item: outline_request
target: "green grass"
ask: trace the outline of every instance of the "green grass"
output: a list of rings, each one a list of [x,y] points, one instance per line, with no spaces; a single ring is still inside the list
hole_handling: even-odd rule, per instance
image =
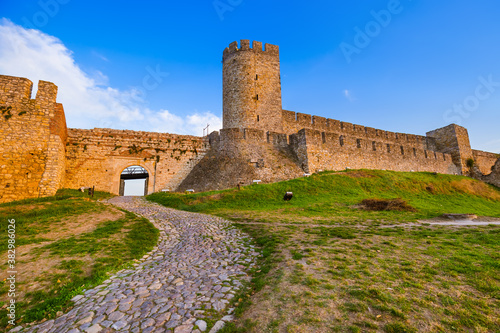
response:
[[[187,211],[211,213],[227,217],[245,217],[266,222],[280,221],[328,224],[336,223],[355,224],[364,221],[392,222],[402,220],[407,222],[436,217],[446,213],[470,213],[482,216],[500,217],[500,192],[495,187],[466,177],[440,174],[378,171],[369,170],[343,172],[325,172],[305,178],[301,178],[279,183],[246,186],[240,191],[235,189],[191,194],[155,193],[148,196],[149,200],[171,207]],[[355,208],[362,200],[371,198],[391,199],[402,198],[415,208],[418,212],[396,211],[368,211]],[[286,191],[291,191],[295,194],[290,202],[285,202],[282,197]]]
[[[96,192],[93,200],[88,200],[88,195],[74,190],[61,190],[53,197],[26,200],[0,205],[0,222],[4,231],[9,219],[16,219],[16,250],[18,254],[27,246],[32,246],[26,256],[16,256],[16,265],[29,269],[35,267],[37,260],[45,260],[53,266],[44,272],[40,272],[33,268],[28,280],[18,278],[17,293],[23,296],[17,298],[17,318],[21,317],[20,322],[31,322],[54,317],[57,311],[63,311],[71,305],[70,299],[84,290],[92,288],[108,278],[111,273],[127,267],[133,259],[138,259],[151,250],[156,244],[159,232],[149,221],[134,214],[98,203],[96,199],[112,196],[103,192]],[[88,219],[78,222],[82,214],[88,214],[90,220],[106,214],[115,218],[104,219],[92,228],[77,232],[74,225],[83,226]],[[8,301],[5,281],[0,281],[0,295],[2,303]],[[6,310],[0,310],[0,329],[5,329],[7,325]],[[0,233],[0,240],[3,245],[0,253],[5,253],[7,249],[6,233]],[[27,291],[27,286],[32,283],[38,283],[36,290]]]
[[[410,226],[405,223],[436,217],[446,213],[464,213],[500,217],[500,192],[498,188],[464,177],[424,173],[406,173],[357,170],[348,172],[326,173],[281,183],[249,186],[240,191],[232,190],[192,194],[161,193],[150,195],[148,199],[174,208],[214,214],[233,219],[237,225],[254,238],[265,253],[249,287],[252,292],[235,298],[237,320],[224,328],[223,332],[308,332],[321,331],[344,332],[499,332],[500,320],[500,227],[495,225],[456,227],[419,224]],[[370,198],[392,199],[400,198],[408,202],[417,211],[366,211],[356,207],[362,200]],[[284,191],[294,191],[292,202],[283,202]],[[392,223],[394,227],[382,227]]]

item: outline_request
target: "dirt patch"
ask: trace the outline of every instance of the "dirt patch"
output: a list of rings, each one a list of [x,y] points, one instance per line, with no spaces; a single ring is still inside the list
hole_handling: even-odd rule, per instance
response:
[[[54,224],[59,228],[53,228],[49,233],[39,234],[39,238],[58,239],[65,238],[67,237],[90,232],[95,230],[96,226],[105,221],[115,221],[125,216],[125,213],[113,207],[108,207],[104,212],[84,214],[74,217],[66,218]]]
[[[372,174],[366,171],[353,171],[351,172],[343,173],[343,175],[353,178],[374,178],[376,177]]]
[[[215,194],[207,196],[199,197],[192,201],[187,204],[189,205],[195,205],[209,201],[216,201],[221,199],[224,197],[224,193],[218,193],[216,194]]]
[[[17,284],[16,295],[17,299],[24,299],[27,293],[39,290],[45,290],[53,287],[54,277],[59,274],[63,275],[68,272],[58,266],[64,261],[77,260],[85,263],[80,268],[85,276],[90,274],[95,259],[89,256],[61,257],[52,255],[47,251],[40,253],[39,249],[56,241],[67,238],[91,232],[96,229],[98,225],[106,221],[115,221],[125,216],[125,213],[113,207],[109,206],[106,210],[98,213],[91,213],[65,218],[58,222],[51,225],[50,232],[37,234],[38,238],[49,239],[51,240],[34,244],[21,245],[16,247],[16,280]],[[5,265],[0,274],[0,281],[4,281],[9,276]],[[6,252],[0,255],[0,262],[7,263],[8,253]],[[6,293],[0,296],[0,301],[6,301],[8,294]],[[40,204],[32,207],[32,209],[40,208]],[[22,206],[23,211],[30,206]],[[60,283],[67,282],[62,280]]]
[[[374,211],[405,211],[416,212],[417,210],[406,202],[405,200],[398,198],[394,199],[367,199],[363,200],[360,204],[363,209]]]

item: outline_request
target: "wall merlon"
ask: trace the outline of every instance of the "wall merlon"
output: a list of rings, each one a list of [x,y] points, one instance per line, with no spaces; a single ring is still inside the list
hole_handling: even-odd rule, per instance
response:
[[[249,50],[250,48],[250,40],[248,40],[242,39],[241,41],[240,39],[241,50],[246,51],[244,50]]]
[[[340,122],[341,121],[328,118],[327,121],[327,127],[330,132],[338,132],[342,129],[340,127]]]
[[[35,99],[40,103],[45,105],[49,105],[53,103],[56,103],[57,93],[58,88],[54,83],[40,80],[38,84],[38,88]]]
[[[323,117],[316,116],[312,116],[312,122],[313,128],[320,130],[324,130],[327,129],[327,119]]]
[[[302,126],[306,128],[311,128],[312,126],[312,115],[309,114],[297,113],[297,121],[300,127],[301,126]]]
[[[279,54],[279,46],[277,45],[270,44],[266,43],[264,47],[264,52],[268,53],[269,55],[278,56]]]
[[[31,99],[33,84],[30,80],[26,78],[9,76],[4,75],[0,75],[0,103],[9,105],[14,107],[17,104],[23,101],[27,101]]]
[[[264,44],[264,50],[263,47],[263,43],[258,41],[253,41],[242,39],[238,45],[237,41],[230,43],[228,47],[224,49],[223,54],[223,61],[224,61],[233,54],[242,51],[249,51],[261,54],[269,55],[275,57],[279,57],[279,45],[268,44],[268,43]]]
[[[294,111],[282,110],[282,119],[285,124],[288,123],[295,123],[296,121],[296,114]]]
[[[262,42],[258,41],[253,41],[252,45],[252,49],[256,52],[262,52],[263,50],[262,46]]]

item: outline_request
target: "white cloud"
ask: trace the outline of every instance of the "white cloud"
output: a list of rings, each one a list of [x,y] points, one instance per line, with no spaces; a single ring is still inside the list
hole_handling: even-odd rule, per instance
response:
[[[142,99],[140,89],[121,90],[108,86],[109,81],[105,73],[94,71],[90,73],[83,71],[73,58],[72,52],[57,38],[46,34],[38,30],[23,28],[4,18],[0,22],[0,74],[30,78],[36,88],[38,80],[50,81],[58,86],[58,102],[62,103],[65,110],[68,127],[81,128],[108,127],[112,128],[167,132],[181,134],[202,135],[202,131],[208,121],[211,125],[211,130],[218,130],[222,123],[220,118],[210,112],[199,113],[195,112],[182,117],[166,110],[152,110],[146,107],[146,102]]]
[[[347,99],[352,102],[353,101],[355,100],[352,95],[351,91],[350,91],[346,89],[346,90],[343,91],[343,93],[346,98]]]

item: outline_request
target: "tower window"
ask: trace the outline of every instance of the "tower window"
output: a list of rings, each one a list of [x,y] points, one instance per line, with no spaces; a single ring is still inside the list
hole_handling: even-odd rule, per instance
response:
[[[326,133],[324,132],[322,132],[322,143],[326,143]]]
[[[361,148],[361,139],[357,139],[357,148]]]
[[[391,144],[387,144],[387,152],[390,153],[391,152],[390,145]]]
[[[255,80],[258,80],[258,74],[256,74]]]
[[[257,116],[257,122],[261,121],[260,120],[260,116],[258,114]]]
[[[400,146],[402,156],[403,154],[404,156],[404,147],[402,146]]]
[[[344,136],[341,135],[339,138],[339,140],[340,146],[344,146]]]
[[[416,148],[413,148],[413,154],[416,158],[417,155],[416,152]]]
[[[372,143],[372,150],[374,151],[378,150],[376,148],[376,143],[374,140]]]
[[[259,95],[257,93],[256,97],[256,100],[259,100]]]

